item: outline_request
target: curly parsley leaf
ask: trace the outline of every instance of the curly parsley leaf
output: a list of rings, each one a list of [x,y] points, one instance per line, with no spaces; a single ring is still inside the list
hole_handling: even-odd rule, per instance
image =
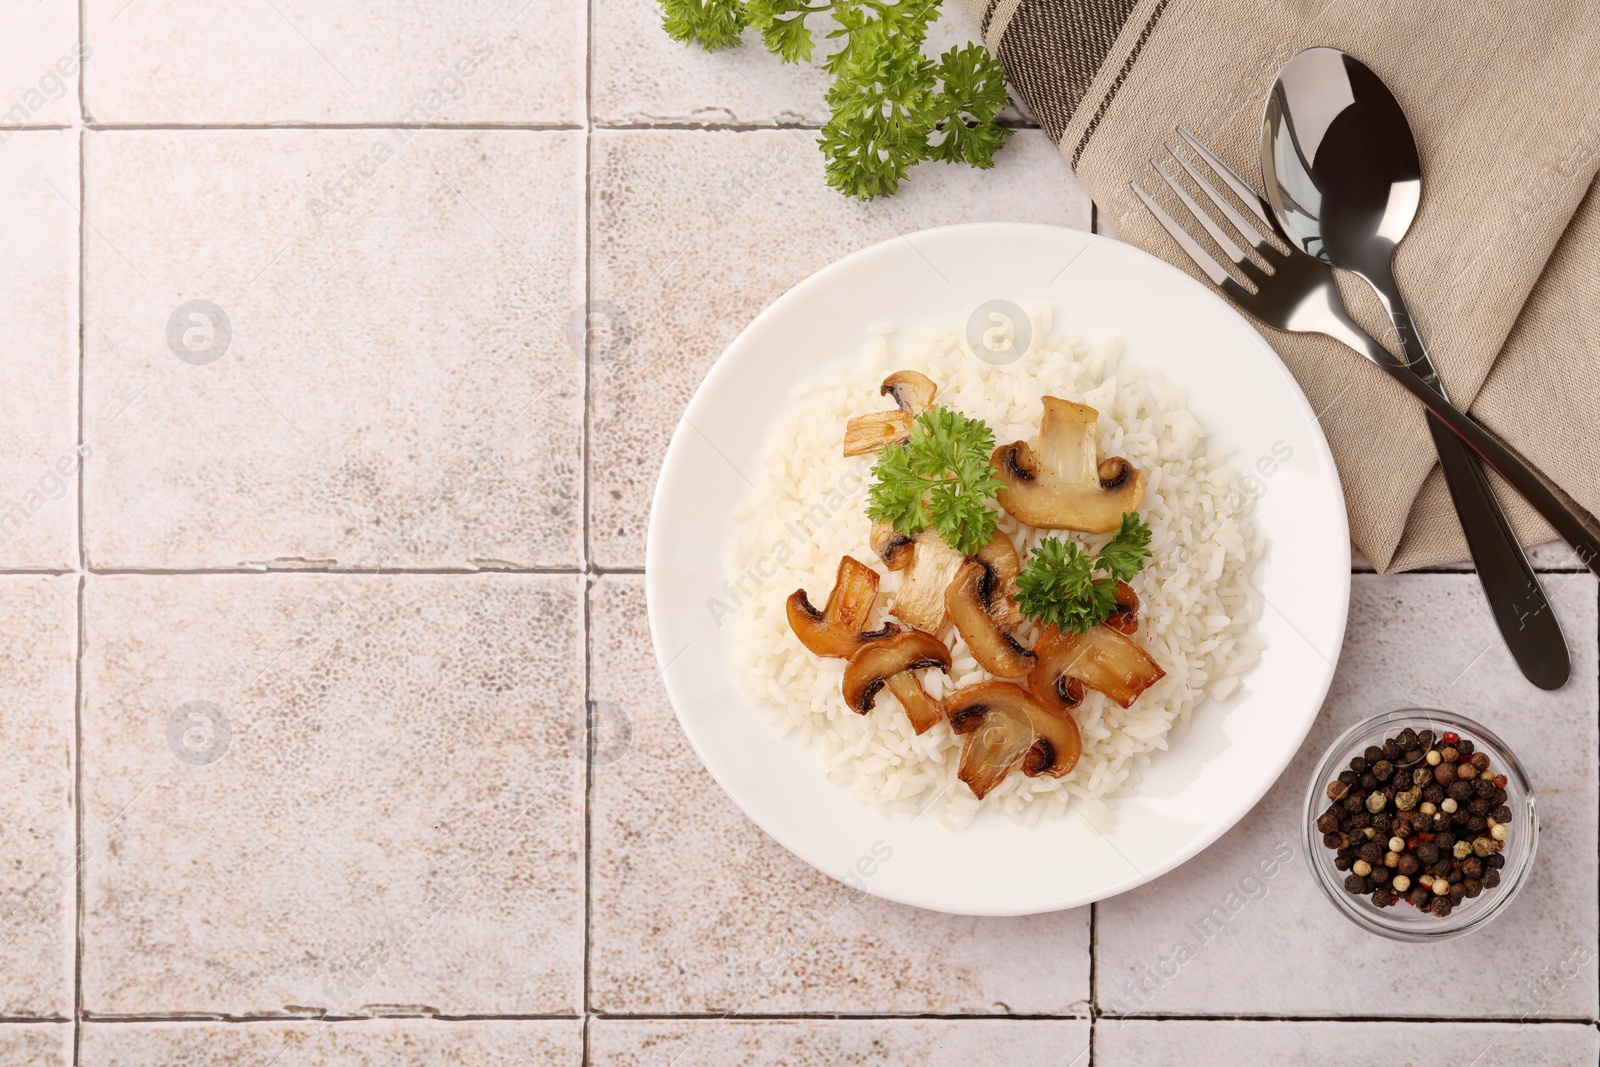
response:
[[[813,15],[830,15],[835,27],[826,37],[836,45],[820,62],[833,79],[826,98],[831,114],[819,137],[829,185],[861,200],[894,193],[911,168],[926,159],[988,168],[1011,132],[997,119],[1008,100],[1003,66],[977,42],[948,50],[935,61],[921,51],[929,27],[939,14],[938,0],[662,0],[665,31],[677,41],[697,43],[709,51],[736,44],[746,26],[760,31],[766,48],[786,63],[811,60],[816,42],[808,20]]]
[[[1034,549],[1016,580],[1018,608],[1041,623],[1080,633],[1104,622],[1114,612],[1116,582],[1129,580],[1143,568],[1152,532],[1136,513],[1124,513],[1119,530],[1093,558],[1074,542],[1046,536]],[[1095,578],[1096,571],[1104,572],[1108,577]]]
[[[1118,531],[1096,556],[1096,567],[1111,575],[1113,579],[1125,581],[1129,580],[1143,568],[1145,559],[1152,555],[1148,547],[1153,533],[1134,511],[1124,514]]]
[[[683,43],[696,43],[709,52],[740,44],[742,31],[749,22],[746,7],[742,0],[661,0],[663,30],[674,40]]]
[[[1011,131],[997,124],[997,117],[1009,100],[1003,70],[981,45],[974,43],[960,48],[953,48],[942,55],[934,72],[943,90],[933,96],[924,116],[930,130],[929,158],[949,163],[964,162],[980,169],[992,168],[995,155]]]
[[[982,421],[938,405],[915,417],[908,443],[884,448],[873,468],[873,482],[868,491],[867,517],[890,524],[900,533],[913,536],[931,525],[950,546],[970,555],[989,542],[998,524],[998,514],[988,504],[1004,486],[989,463],[995,442],[991,428]]]
[[[747,9],[749,26],[761,32],[768,51],[778,56],[785,64],[811,60],[814,44],[812,34],[805,21],[808,16],[826,9],[827,4],[812,5],[805,0],[748,0]]]

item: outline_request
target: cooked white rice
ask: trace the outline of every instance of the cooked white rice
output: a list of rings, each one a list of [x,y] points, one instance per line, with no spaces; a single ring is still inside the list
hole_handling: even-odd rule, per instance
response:
[[[1259,657],[1260,643],[1250,632],[1262,605],[1249,577],[1264,548],[1250,517],[1252,495],[1221,453],[1207,448],[1204,430],[1187,410],[1183,393],[1157,374],[1119,365],[1120,344],[1107,340],[1092,346],[1056,335],[1045,311],[1032,313],[1034,345],[1023,357],[1003,367],[978,358],[955,333],[896,344],[891,327],[873,330],[867,366],[834,367],[795,390],[789,415],[772,429],[760,482],[738,517],[727,586],[746,687],[754,700],[773,709],[776,728],[820,749],[831,779],[851,788],[856,797],[889,813],[927,813],[953,829],[965,826],[986,806],[1029,823],[1075,811],[1101,830],[1111,825],[1107,800],[1131,787],[1138,771],[1207,696],[1225,698]],[[987,421],[999,442],[1037,438],[1044,394],[1063,397],[1098,408],[1101,454],[1125,456],[1143,471],[1148,486],[1140,514],[1152,530],[1151,559],[1131,583],[1142,600],[1137,640],[1167,673],[1127,710],[1091,691],[1076,713],[1085,748],[1073,773],[1062,779],[1011,774],[980,803],[956,776],[962,740],[943,722],[917,737],[895,698],[885,689],[869,715],[848,710],[839,693],[844,660],[819,658],[802,646],[786,622],[785,599],[803,587],[818,606],[828,597],[840,556],[849,554],[884,574],[872,626],[878,625],[900,580],[871,552],[864,503],[874,457],[842,458],[841,440],[848,417],[886,408],[878,386],[887,372],[920,370],[938,384],[937,402]],[[987,678],[949,623],[941,635],[953,652],[951,673],[921,672],[924,685],[935,697]],[[1001,524],[1024,557],[1046,532],[1026,530],[1002,513]],[[1060,533],[1095,551],[1108,537]]]

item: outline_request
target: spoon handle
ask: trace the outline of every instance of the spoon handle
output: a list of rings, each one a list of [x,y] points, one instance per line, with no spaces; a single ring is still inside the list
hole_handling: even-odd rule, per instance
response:
[[[1600,521],[1508,443],[1451,403],[1407,365],[1398,361],[1339,307],[1317,328],[1371,359],[1420,402],[1533,506],[1574,550],[1587,568],[1600,576]]]
[[[1430,410],[1426,420],[1438,454],[1443,475],[1495,622],[1515,661],[1530,683],[1547,690],[1560,688],[1570,677],[1570,658],[1560,623],[1498,500],[1480,462],[1460,439]],[[1405,358],[1425,383],[1445,394],[1425,344],[1415,328],[1409,310],[1391,275],[1388,279],[1366,279],[1386,307],[1395,326]]]

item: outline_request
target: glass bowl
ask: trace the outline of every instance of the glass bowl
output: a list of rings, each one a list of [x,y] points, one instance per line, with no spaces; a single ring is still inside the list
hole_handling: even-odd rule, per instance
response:
[[[1370,717],[1345,730],[1327,749],[1317,767],[1306,794],[1303,847],[1315,881],[1336,909],[1365,930],[1393,939],[1412,942],[1449,940],[1480,928],[1505,910],[1523,887],[1532,868],[1539,833],[1534,794],[1522,764],[1501,738],[1479,723],[1458,714],[1427,708],[1406,708]],[[1367,895],[1348,893],[1343,884],[1346,874],[1334,867],[1335,851],[1325,846],[1315,823],[1331,803],[1325,789],[1366,747],[1378,745],[1407,727],[1433,730],[1437,736],[1450,731],[1473,741],[1476,749],[1490,755],[1492,772],[1507,776],[1505,804],[1512,812],[1499,885],[1463,901],[1442,919],[1402,901],[1381,909]]]

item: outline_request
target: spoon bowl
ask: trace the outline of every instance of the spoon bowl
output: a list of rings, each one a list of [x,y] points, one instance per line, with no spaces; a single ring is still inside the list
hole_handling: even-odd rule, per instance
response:
[[[1267,197],[1289,237],[1309,254],[1369,278],[1386,277],[1395,250],[1416,217],[1421,195],[1421,165],[1413,134],[1400,103],[1377,75],[1354,57],[1335,49],[1319,47],[1300,52],[1283,68],[1269,96],[1263,127],[1262,160]]]
[[[1358,59],[1336,49],[1319,47],[1300,52],[1287,63],[1272,86],[1263,121],[1261,155],[1267,200],[1285,237],[1314,258],[1362,277],[1373,290],[1389,315],[1406,363],[1440,397],[1445,391],[1394,278],[1392,262],[1398,246],[1416,218],[1421,198],[1421,164],[1416,142],[1401,105],[1382,79]],[[1543,689],[1560,688],[1570,675],[1570,657],[1556,617],[1480,465],[1461,440],[1431,413],[1427,419],[1445,479],[1498,628],[1527,679]]]

